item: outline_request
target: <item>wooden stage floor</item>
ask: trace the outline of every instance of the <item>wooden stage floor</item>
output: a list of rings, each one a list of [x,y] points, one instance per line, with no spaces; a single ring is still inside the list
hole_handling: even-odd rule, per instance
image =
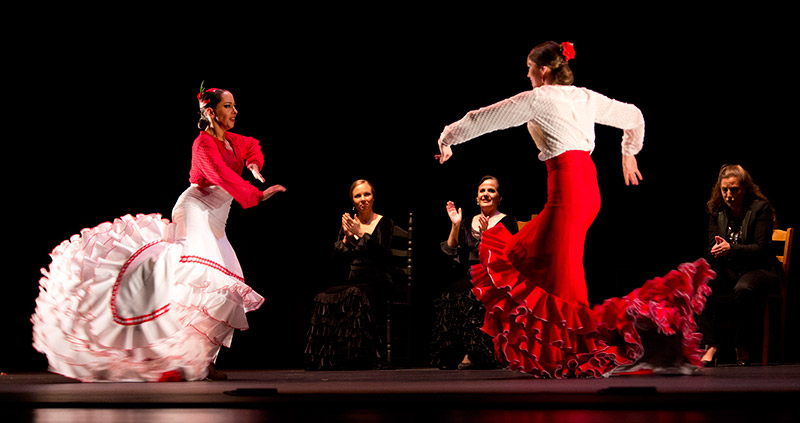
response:
[[[229,380],[221,382],[125,383],[81,383],[48,373],[3,374],[0,379],[0,422],[73,422],[223,422],[278,421],[371,422],[375,421],[500,422],[544,421],[568,422],[646,421],[650,423],[665,422],[720,421],[730,422],[753,421],[800,421],[800,365],[791,365],[741,367],[731,366],[703,369],[690,376],[624,376],[587,380],[536,380],[525,374],[505,370],[480,370],[450,371],[427,368],[357,371],[316,372],[301,370],[227,370]]]

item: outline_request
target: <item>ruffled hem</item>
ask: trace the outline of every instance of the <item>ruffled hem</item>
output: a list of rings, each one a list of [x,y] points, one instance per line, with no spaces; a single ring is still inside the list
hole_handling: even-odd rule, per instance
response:
[[[174,242],[174,225],[159,214],[128,215],[83,231],[56,247],[51,254],[52,262],[47,270],[43,269],[33,322],[33,346],[48,357],[51,371],[84,381],[159,381],[166,372],[179,372],[185,380],[203,379],[220,346],[229,346],[234,329],[248,329],[245,313],[258,308],[265,300],[245,284],[240,276],[228,275],[207,263],[183,262],[182,245]]]
[[[650,280],[624,297],[609,299],[594,308],[593,312],[596,317],[598,327],[606,331],[616,331],[629,344],[629,348],[641,358],[645,353],[641,339],[646,331],[668,337],[676,336],[680,341],[680,348],[673,357],[656,356],[656,354],[648,354],[648,359],[661,362],[650,367],[663,367],[663,362],[669,362],[669,367],[680,367],[685,364],[700,367],[702,352],[700,345],[702,337],[694,317],[702,312],[705,307],[706,298],[711,292],[708,282],[717,276],[704,259],[699,259],[695,262],[681,264],[678,269],[670,271],[667,275]]]
[[[481,330],[486,310],[482,303],[476,299],[470,290],[460,292],[449,292],[434,301],[435,316],[432,333],[431,346],[432,355],[431,360],[431,365],[444,369],[454,369],[461,363],[465,355],[469,356],[473,368],[487,369],[500,367],[500,363],[494,358],[494,349],[492,338]]]
[[[319,294],[315,297],[310,327],[308,331],[308,340],[305,352],[305,362],[307,370],[325,370],[370,369],[378,366],[380,357],[378,349],[379,339],[375,322],[371,310],[368,298],[360,288],[354,286],[334,288]]]
[[[512,266],[505,254],[505,248],[512,236],[504,227],[495,227],[483,233],[481,245],[481,263],[472,267],[473,293],[485,305],[487,312],[482,329],[493,337],[496,357],[511,368],[545,378],[586,377],[603,377],[619,366],[631,365],[643,356],[644,350],[637,326],[648,326],[642,322],[649,322],[660,334],[681,336],[683,359],[694,365],[700,365],[699,335],[693,316],[703,310],[706,296],[710,291],[706,283],[715,276],[703,259],[684,265],[664,277],[651,280],[625,297],[610,299],[592,309],[584,305],[567,302],[541,289]]]

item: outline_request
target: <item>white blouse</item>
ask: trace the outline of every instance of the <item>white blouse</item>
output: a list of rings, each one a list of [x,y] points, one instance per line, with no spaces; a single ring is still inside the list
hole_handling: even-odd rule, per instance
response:
[[[545,85],[517,95],[489,106],[468,112],[462,119],[445,127],[441,135],[442,142],[446,145],[456,145],[490,132],[517,126],[527,122],[528,129],[540,153],[538,158],[543,161],[570,150],[594,151],[595,143],[594,123],[615,127],[623,130],[622,147],[622,155],[635,155],[642,149],[644,134],[644,119],[641,112],[636,106],[611,99],[603,95],[585,88],[557,85]]]

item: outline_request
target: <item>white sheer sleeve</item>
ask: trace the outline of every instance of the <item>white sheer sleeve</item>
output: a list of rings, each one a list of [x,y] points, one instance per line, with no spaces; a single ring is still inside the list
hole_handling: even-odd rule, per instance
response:
[[[642,149],[644,137],[644,119],[642,113],[636,106],[611,99],[603,95],[587,89],[570,86],[542,86],[488,106],[468,112],[462,119],[445,127],[440,137],[442,144],[449,146],[456,145],[488,133],[521,125],[528,122],[532,137],[541,152],[540,159],[545,160],[569,150],[594,151],[594,124],[601,124],[623,129],[622,150],[623,155],[635,155]]]
[[[472,139],[484,134],[521,125],[532,119],[533,115],[532,100],[532,93],[528,91],[485,107],[468,112],[462,119],[445,127],[440,137],[444,145],[456,145]]]
[[[623,130],[622,144],[622,155],[634,155],[641,151],[643,146],[645,122],[641,111],[634,105],[614,100],[597,93],[593,93],[597,104],[596,115],[596,123],[606,125],[618,128]]]

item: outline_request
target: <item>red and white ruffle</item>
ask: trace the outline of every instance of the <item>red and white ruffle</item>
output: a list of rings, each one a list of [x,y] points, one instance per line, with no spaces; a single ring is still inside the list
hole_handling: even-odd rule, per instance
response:
[[[56,247],[51,254],[52,262],[47,270],[43,268],[33,321],[33,346],[48,357],[51,371],[84,381],[157,381],[179,372],[186,381],[205,378],[209,363],[213,361],[220,346],[229,346],[234,329],[248,329],[245,313],[257,309],[265,300],[244,282],[242,276],[213,261],[186,255],[184,243],[174,239],[175,225],[157,214],[141,214],[134,216],[128,215],[82,231]]]
[[[632,365],[644,355],[644,348],[636,325],[655,327],[659,334],[681,336],[683,360],[695,366],[700,366],[700,335],[693,317],[705,307],[705,298],[710,292],[707,282],[716,276],[704,259],[682,265],[665,276],[648,281],[640,288],[621,298],[612,298],[593,308],[565,301],[547,292],[521,274],[509,261],[505,251],[512,236],[501,224],[481,234],[481,263],[472,267],[473,292],[483,303],[487,310],[483,330],[494,338],[496,357],[511,369],[523,371],[538,377],[553,378],[606,376],[619,366]]]

